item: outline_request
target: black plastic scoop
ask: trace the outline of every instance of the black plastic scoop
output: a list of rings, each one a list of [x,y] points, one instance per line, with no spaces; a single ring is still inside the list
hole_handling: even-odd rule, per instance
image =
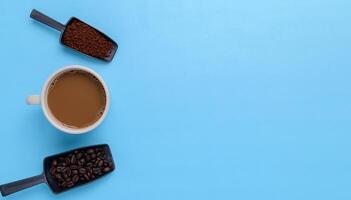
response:
[[[43,164],[44,172],[40,175],[25,179],[2,185],[0,185],[0,191],[3,197],[41,183],[46,183],[53,192],[57,194],[90,182],[95,180],[113,171],[115,167],[110,149],[106,143],[101,145],[97,145],[79,148],[45,158]]]
[[[112,60],[118,48],[118,44],[106,35],[93,27],[82,21],[77,18],[73,17],[64,25],[57,21],[53,19],[34,9],[33,9],[30,15],[30,17],[55,29],[61,32],[60,43],[67,47],[71,48],[79,52],[92,57],[109,62]]]

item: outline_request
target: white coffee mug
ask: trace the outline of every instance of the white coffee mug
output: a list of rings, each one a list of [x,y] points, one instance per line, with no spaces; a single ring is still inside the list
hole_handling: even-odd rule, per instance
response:
[[[43,111],[45,116],[50,123],[55,127],[60,130],[66,133],[73,134],[81,134],[86,133],[94,129],[101,124],[106,116],[109,109],[109,104],[110,102],[108,89],[106,85],[101,76],[91,69],[83,66],[77,65],[71,65],[62,68],[53,73],[47,80],[43,86],[42,91],[40,95],[31,95],[27,97],[27,104],[32,105],[41,105]],[[71,70],[81,70],[91,74],[97,78],[100,82],[105,90],[106,98],[106,104],[104,112],[100,118],[93,124],[89,126],[82,128],[73,128],[65,126],[64,124],[56,119],[51,112],[48,106],[48,90],[51,84],[55,79],[59,75],[65,72]]]

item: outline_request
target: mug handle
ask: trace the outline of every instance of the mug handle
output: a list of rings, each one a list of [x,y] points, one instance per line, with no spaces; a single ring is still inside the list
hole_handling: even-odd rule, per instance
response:
[[[31,95],[27,97],[26,101],[28,105],[37,105],[41,104],[41,99],[40,95]]]

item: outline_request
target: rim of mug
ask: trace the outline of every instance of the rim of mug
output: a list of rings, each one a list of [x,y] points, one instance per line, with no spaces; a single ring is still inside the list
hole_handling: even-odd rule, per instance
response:
[[[109,110],[110,102],[110,98],[108,89],[106,84],[100,75],[93,70],[87,67],[79,65],[68,65],[57,70],[49,76],[49,77],[44,84],[42,89],[40,99],[41,97],[41,106],[45,116],[50,123],[56,128],[63,132],[70,134],[78,135],[79,134],[83,134],[91,131],[99,126],[105,118]],[[64,72],[70,70],[81,70],[89,73],[96,77],[102,85],[104,89],[106,97],[106,103],[104,111],[102,115],[97,121],[90,125],[86,127],[82,128],[71,128],[66,126],[61,122],[57,119],[54,116],[51,112],[47,102],[47,98],[48,90],[49,86],[54,79],[55,78],[60,74]]]

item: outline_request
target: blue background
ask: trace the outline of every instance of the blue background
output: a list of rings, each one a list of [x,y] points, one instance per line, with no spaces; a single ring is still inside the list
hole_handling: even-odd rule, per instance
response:
[[[92,184],[55,196],[43,185],[15,194],[7,199],[124,199],[139,200],[220,199],[260,200],[333,199],[344,200],[351,198],[351,144],[351,78],[351,26],[351,0],[244,0],[181,0],[99,1],[95,0],[55,1],[25,1],[1,0],[0,36],[0,77],[2,110],[0,117],[2,127],[0,141],[0,184],[41,173],[42,159],[46,156],[80,146],[107,142],[112,148],[118,168],[113,174]],[[47,122],[39,106],[26,106],[25,99],[26,95],[38,93],[47,77],[54,71],[69,64],[78,64],[90,67],[100,73],[109,86],[112,98],[111,109],[107,118],[99,128],[86,135],[72,136],[57,131]],[[108,64],[85,57],[58,44],[59,33],[30,19],[29,14],[33,7],[64,23],[72,16],[76,16],[105,32],[119,43],[120,48],[113,62]]]

